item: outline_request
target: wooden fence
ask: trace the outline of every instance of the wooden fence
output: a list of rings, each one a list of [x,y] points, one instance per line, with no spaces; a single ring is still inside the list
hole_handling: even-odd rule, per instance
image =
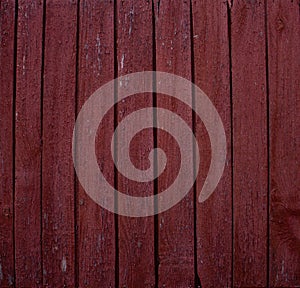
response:
[[[164,287],[168,288],[207,287],[300,287],[300,179],[299,175],[300,99],[300,27],[299,4],[297,0],[104,0],[0,0],[0,128],[0,287]],[[211,156],[206,130],[192,112],[170,98],[149,93],[139,94],[115,106],[99,131],[96,143],[98,158],[109,182],[125,193],[136,184],[117,173],[107,155],[102,155],[117,123],[134,110],[149,106],[166,107],[181,116],[194,130],[200,142],[201,168],[195,185],[183,200],[166,212],[151,217],[141,218],[122,217],[107,211],[92,201],[78,182],[72,160],[72,135],[76,116],[89,96],[103,84],[121,75],[143,70],[156,70],[172,73],[191,80],[207,94],[217,109],[223,121],[227,140],[227,160],[223,176],[214,194],[204,204],[196,201],[203,184]],[[180,160],[177,147],[170,135],[159,130],[146,129],[132,144],[132,159],[138,167],[145,169],[146,159],[143,155],[157,145],[167,152],[169,167],[158,179],[139,188],[140,194],[135,196],[149,195],[163,191],[168,183],[174,180]]]

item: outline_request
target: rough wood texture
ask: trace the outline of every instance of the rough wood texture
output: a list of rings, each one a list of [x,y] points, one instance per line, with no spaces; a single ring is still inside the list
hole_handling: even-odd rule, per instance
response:
[[[117,46],[118,76],[125,75],[132,72],[153,70],[152,49],[153,38],[152,29],[152,5],[151,1],[141,0],[131,0],[129,1],[117,1]],[[155,287],[154,244],[154,217],[140,218],[130,218],[121,216],[119,219],[119,229],[118,233],[119,249],[119,287],[135,287],[139,282],[144,287]],[[152,129],[148,129],[139,134],[137,140],[130,145],[131,158],[135,165],[141,169],[147,165],[149,152],[153,149],[153,133]],[[130,113],[142,108],[152,106],[152,93],[143,93],[122,102],[117,106],[118,120],[119,123]],[[118,190],[126,194],[142,197],[153,195],[154,191],[154,186],[152,182],[137,186],[134,182],[123,177],[118,172]],[[118,89],[127,89],[123,86],[119,86]],[[129,131],[132,127],[126,127]],[[123,148],[118,146],[118,150]],[[135,192],[138,194],[131,194]]]
[[[194,269],[194,223],[193,189],[179,204],[162,214],[158,214],[158,260],[159,264],[158,271],[158,287],[194,287],[195,280]],[[156,70],[173,73],[191,80],[191,45],[190,36],[190,3],[187,1],[155,1],[156,55]],[[163,191],[172,183],[172,179],[178,175],[175,167],[180,167],[180,157],[173,148],[167,135],[158,129],[157,138],[158,147],[166,147],[166,153],[168,161],[173,161],[175,166],[172,166],[168,173],[158,178],[158,192]],[[181,116],[187,121],[188,125],[192,126],[192,109],[185,110],[173,100],[169,98],[162,99],[160,94],[157,97],[157,107],[164,106]],[[192,141],[187,141],[187,145],[191,145],[190,150],[192,154]]]
[[[0,61],[1,65],[0,74],[0,99],[1,103],[0,108],[0,182],[0,287],[11,287],[14,283],[14,248],[13,217],[14,213],[13,192],[13,164],[14,160],[13,149],[13,117],[14,73],[14,44],[15,8],[15,4],[11,1],[0,1]]]
[[[80,2],[80,10],[79,61],[77,102],[78,104],[77,111],[78,113],[84,103],[92,93],[105,83],[114,78],[114,6],[112,1],[105,1],[85,0]],[[78,245],[77,251],[78,263],[78,282],[80,287],[115,287],[115,230],[114,215],[99,206],[88,196],[80,185],[78,185],[77,207]],[[96,143],[96,149],[99,154],[101,164],[106,172],[107,177],[113,186],[114,176],[114,167],[112,162],[104,156],[102,152],[110,146],[111,135],[113,134],[114,123],[113,112],[104,129],[99,129],[98,139],[102,139]],[[107,95],[107,97],[113,97],[113,95]]]
[[[47,1],[46,11],[44,77],[43,122],[43,133],[42,186],[43,190],[42,197],[43,239],[43,285],[51,287],[73,287],[75,283],[74,215],[74,171],[72,159],[72,135],[75,116],[76,60],[76,39],[77,1],[69,2],[63,2],[59,0]]]
[[[267,235],[268,193],[267,122],[267,96],[265,40],[265,10],[263,1],[234,1],[231,11],[232,75],[233,127],[233,167],[234,219],[234,277],[233,281],[234,287],[265,287],[267,283]]]
[[[230,62],[229,51],[227,3],[219,0],[210,1],[200,0],[202,1],[195,0],[193,3],[193,33],[195,84],[199,86],[208,96],[216,107],[222,119],[226,133],[227,143],[227,160],[224,172],[223,177],[213,195],[205,202],[197,205],[197,216],[196,220],[197,226],[197,266],[198,276],[201,281],[202,287],[231,287],[232,261],[232,191],[231,154],[230,76]],[[203,186],[203,181],[207,175],[207,167],[209,167],[211,156],[209,152],[211,148],[210,143],[207,145],[209,150],[205,150],[206,146],[204,141],[209,142],[208,134],[203,133],[202,125],[204,124],[195,122],[195,128],[197,137],[200,141],[200,153],[201,165],[206,166],[206,171],[200,170],[199,176],[197,180],[197,188],[196,199],[198,199],[199,194]],[[194,102],[197,104],[197,97]]]
[[[17,63],[16,94],[16,112],[15,117],[16,121],[15,136],[15,230],[15,247],[16,285],[19,287],[38,287],[42,284],[41,247],[41,154],[41,90],[42,48],[43,20],[43,2],[39,1],[34,1],[30,2],[23,0],[18,3],[19,7],[18,12]]]
[[[0,6],[0,287],[171,287],[221,287],[251,288],[258,287],[300,287],[299,125],[300,49],[299,1],[293,0],[79,0],[63,1],[59,0],[1,0]],[[129,154],[134,166],[143,170],[149,167],[148,155],[155,145],[165,151],[168,161],[164,172],[153,182],[139,183],[126,178],[115,169],[109,148],[115,125],[132,112],[145,107],[158,106],[178,114],[195,132],[200,151],[200,169],[196,184],[182,201],[169,210],[155,217],[133,219],[112,214],[94,203],[75,179],[72,157],[72,135],[76,115],[89,96],[98,88],[115,77],[133,72],[153,69],[169,72],[191,79],[208,95],[218,110],[225,127],[228,149],[224,174],[215,192],[206,202],[199,204],[197,200],[207,174],[211,158],[211,147],[207,132],[202,122],[186,105],[165,95],[137,94],[110,109],[99,126],[95,143],[95,150],[99,166],[107,181],[122,192],[135,196],[145,196],[164,191],[177,177],[181,160],[180,148],[171,135],[162,130],[144,129],[131,140]],[[149,116],[154,123],[160,121],[150,111]],[[186,142],[193,156],[192,140]],[[126,80],[116,91],[126,88]],[[124,128],[128,133],[134,127],[129,125]],[[118,95],[112,92],[107,101]]]
[[[268,19],[269,92],[270,112],[269,116],[270,130],[270,192],[270,283],[270,287],[300,287],[300,196],[299,192],[300,182],[299,166],[300,160],[299,136],[300,130],[300,120],[299,116],[300,106],[300,96],[299,92],[300,82],[300,58],[299,54],[300,48],[300,32],[299,3],[292,1],[268,1],[268,7],[267,11]]]

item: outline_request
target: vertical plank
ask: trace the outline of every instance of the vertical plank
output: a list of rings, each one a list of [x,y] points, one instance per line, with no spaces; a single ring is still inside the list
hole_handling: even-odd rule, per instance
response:
[[[254,1],[234,1],[231,11],[232,74],[233,128],[233,157],[234,161],[233,180],[234,204],[234,287],[267,287],[267,235],[268,171],[267,136],[266,78],[265,51],[265,11],[264,2],[260,0]]]
[[[231,120],[230,97],[230,66],[228,24],[228,18],[227,13],[228,7],[226,2],[217,0],[213,1],[199,1],[193,0],[193,33],[195,84],[199,86],[208,96],[214,104],[220,115],[226,132],[227,142],[227,160],[222,179],[214,193],[206,202],[197,205],[197,216],[196,220],[197,226],[197,268],[202,287],[231,287],[232,263],[232,183],[231,162]],[[201,127],[197,121],[195,131],[198,139],[200,139],[201,163],[206,163],[206,167],[209,166],[211,158],[209,153],[203,149],[205,139],[208,135],[203,134]],[[199,178],[197,180],[197,198],[202,188],[205,174],[199,173]],[[197,104],[197,97],[194,102]]]
[[[15,252],[16,286],[36,287],[40,286],[42,280],[41,257],[41,199],[40,195],[41,189],[40,177],[41,169],[41,78],[42,56],[43,11],[43,1],[33,1],[29,3],[23,0],[18,2],[19,7],[18,12],[17,70],[16,87],[16,117],[15,144]]]
[[[270,140],[270,221],[270,287],[300,287],[300,200],[299,189],[300,185],[299,164],[299,156],[300,152],[299,145],[300,120],[299,116],[300,106],[300,96],[299,92],[300,82],[300,59],[299,55],[300,47],[300,30],[299,3],[295,1],[268,1],[268,50],[269,66]]]
[[[74,287],[74,281],[74,234],[74,171],[72,159],[72,135],[75,118],[76,47],[76,33],[77,1],[68,1],[53,0],[47,1],[46,10],[44,77],[43,122],[43,144],[42,165],[43,175],[42,192],[43,224],[43,285],[51,287]]]
[[[0,109],[0,177],[1,175],[0,184],[0,286],[5,287],[9,287],[13,285],[14,281],[14,255],[13,212],[13,163],[14,159],[13,152],[13,110],[14,78],[14,37],[15,33],[14,29],[15,25],[15,4],[11,1],[1,1],[0,6],[0,61],[1,65],[0,74],[0,98],[1,102]]]
[[[153,55],[152,51],[153,47],[152,18],[152,5],[151,1],[143,0],[137,0],[123,1],[119,0],[117,3],[117,43],[118,77],[132,72],[153,70]],[[145,287],[155,287],[154,242],[154,217],[140,218],[130,218],[121,216],[119,219],[119,229],[118,233],[119,245],[119,287],[133,287],[137,285]],[[149,152],[153,147],[154,142],[152,129],[148,129],[138,134],[138,139],[131,147],[131,160],[141,169],[146,165]],[[117,105],[118,124],[130,113],[142,108],[152,106],[152,93],[143,93],[132,97]],[[118,172],[118,190],[126,194],[130,194],[130,191],[138,191],[138,195],[133,195],[141,197],[149,196],[154,194],[154,188],[153,181],[140,186],[135,185],[134,181],[124,178]],[[125,127],[129,131],[131,127]],[[118,87],[119,91],[123,87]]]
[[[85,0],[80,2],[79,53],[79,58],[77,111],[78,113],[84,103],[92,93],[105,83],[114,78],[114,5],[112,1],[107,1]],[[99,206],[89,197],[80,185],[78,192],[77,206],[78,228],[78,272],[79,287],[115,287],[115,230],[114,215]],[[98,139],[102,140],[96,142],[96,149],[100,156],[103,168],[107,173],[108,181],[114,184],[114,167],[112,161],[100,153],[109,147],[114,127],[114,116],[111,112],[109,120],[106,124],[104,129],[99,129]],[[112,95],[107,95],[107,97],[115,97]]]
[[[158,214],[158,259],[159,263],[158,272],[158,287],[194,287],[195,280],[194,269],[194,216],[193,195],[192,191],[179,203],[174,207],[162,214]],[[155,23],[156,35],[156,70],[166,72],[173,73],[191,80],[191,55],[190,22],[190,5],[189,1],[163,1],[155,1],[155,13],[156,19]],[[180,167],[180,158],[176,149],[172,149],[170,138],[163,132],[158,129],[157,136],[157,142],[159,147],[165,147],[168,162],[173,164],[171,169],[166,173],[158,178],[158,192],[163,191],[177,175],[177,171],[176,167]],[[157,107],[166,107],[175,113],[184,118],[188,125],[192,126],[192,110],[185,109],[169,97],[165,98],[161,95],[157,95]],[[192,152],[192,138],[191,141],[187,141],[188,149]]]

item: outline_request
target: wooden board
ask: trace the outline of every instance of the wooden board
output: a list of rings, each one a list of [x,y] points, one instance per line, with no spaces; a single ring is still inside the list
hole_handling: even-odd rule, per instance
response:
[[[14,154],[13,150],[14,128],[14,75],[14,66],[15,62],[14,58],[15,46],[14,40],[15,32],[15,4],[11,1],[1,1],[0,6],[0,61],[1,65],[0,74],[0,98],[1,102],[0,109],[0,172],[0,257],[0,286],[12,287],[14,283],[14,224],[13,226],[14,218],[14,186],[13,182],[14,174]]]
[[[299,75],[300,71],[300,32],[299,3],[295,1],[280,1],[269,1],[267,13],[268,25],[269,92],[270,114],[269,120],[270,138],[270,256],[270,287],[300,287],[300,200],[299,189],[300,185],[299,162],[300,149],[299,144],[300,122],[299,112],[300,108],[299,95],[300,79]]]
[[[248,1],[234,1],[231,10],[231,40],[232,72],[233,132],[233,175],[234,233],[233,237],[234,245],[234,266],[233,283],[234,287],[266,287],[267,283],[267,235],[268,195],[268,163],[267,140],[267,99],[265,37],[265,9],[263,1]]]
[[[122,76],[133,72],[153,70],[153,58],[152,6],[151,1],[141,0],[132,0],[128,1],[117,1],[117,28],[117,52],[118,76]],[[144,287],[155,287],[154,242],[154,217],[140,218],[132,218],[120,216],[118,225],[119,265],[119,287],[134,287],[138,283]],[[147,165],[147,155],[153,148],[154,141],[152,129],[148,129],[138,134],[138,140],[132,142],[130,149],[132,162],[141,169]],[[118,124],[130,113],[145,107],[152,106],[152,93],[145,93],[143,94],[138,94],[120,103],[117,107]],[[152,181],[144,185],[135,185],[134,181],[125,178],[118,172],[118,178],[117,189],[126,194],[142,197],[153,195],[154,191],[154,185]],[[126,89],[126,87],[119,86],[118,89]],[[128,132],[132,128],[127,126]],[[119,145],[117,150],[122,149]],[[137,194],[131,194],[136,191]]]
[[[86,193],[80,185],[78,185],[77,200],[76,198],[78,232],[77,237],[77,260],[78,268],[77,273],[79,287],[115,287],[115,255],[116,251],[115,242],[115,225],[114,220],[115,216],[95,203]],[[79,57],[77,101],[77,114],[84,103],[92,93],[105,83],[114,78],[114,5],[112,1],[101,1],[88,0],[80,2],[79,43]],[[110,142],[114,127],[114,113],[110,113],[111,116],[105,124],[104,129],[99,129],[96,151],[108,178],[112,185],[114,180],[114,168],[113,164],[102,152],[110,146]],[[107,97],[115,97],[112,95],[107,95]]]
[[[18,3],[19,7],[18,12],[17,58],[16,95],[16,108],[15,119],[16,123],[15,132],[15,247],[16,285],[19,287],[39,287],[42,283],[42,270],[41,227],[41,152],[42,148],[41,137],[41,106],[42,60],[43,16],[43,2],[39,1],[33,1],[29,3],[23,0]]]
[[[194,265],[194,221],[193,188],[183,200],[170,210],[158,215],[158,256],[158,287],[194,287],[195,282]],[[192,80],[191,69],[190,12],[191,7],[189,1],[155,1],[155,21],[156,43],[156,70],[175,74],[186,78]],[[170,137],[160,130],[157,131],[157,145],[163,149],[172,168],[166,173],[158,178],[158,193],[165,190],[172,182],[177,175],[176,167],[180,167],[180,156],[171,141]],[[183,118],[192,128],[192,110],[183,107],[170,98],[163,98],[159,93],[156,103],[158,107],[165,107]],[[190,142],[190,150],[192,154],[192,138]],[[190,99],[190,105],[192,105],[192,99]]]
[[[75,240],[74,219],[74,169],[72,159],[72,137],[75,115],[76,59],[77,1],[63,2],[59,0],[47,1],[46,10],[44,77],[43,114],[43,122],[42,195],[43,243],[43,285],[51,287],[73,287],[75,283],[75,253],[74,244]]]
[[[197,241],[197,266],[196,268],[198,281],[197,286],[201,283],[202,287],[231,287],[232,265],[232,184],[231,139],[230,72],[230,57],[229,53],[230,45],[228,36],[228,4],[223,1],[200,1],[196,0],[192,2],[194,58],[195,84],[201,88],[208,96],[214,104],[220,115],[226,132],[227,144],[227,159],[223,177],[214,193],[206,202],[197,205],[196,221]],[[200,154],[201,168],[197,182],[196,202],[203,186],[203,182],[207,175],[208,169],[211,159],[211,153],[205,149],[211,149],[208,136],[202,123],[195,122],[195,131],[200,144]],[[194,102],[197,104],[197,97]]]

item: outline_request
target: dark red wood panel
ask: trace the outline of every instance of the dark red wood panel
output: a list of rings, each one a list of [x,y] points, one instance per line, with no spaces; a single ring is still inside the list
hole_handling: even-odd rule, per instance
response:
[[[154,0],[100,0],[53,0],[13,1],[1,0],[0,5],[0,279],[0,287],[242,287],[300,287],[300,270],[299,143],[300,32],[299,1],[291,0],[210,0]],[[211,197],[203,203],[197,203],[211,160],[211,148],[207,132],[200,118],[186,105],[165,95],[148,93],[138,94],[120,102],[106,114],[97,131],[95,149],[99,167],[109,183],[123,193],[141,197],[160,193],[172,184],[178,173],[181,162],[180,149],[171,135],[161,130],[145,129],[133,138],[130,145],[130,158],[134,166],[142,170],[149,167],[148,154],[156,145],[165,151],[168,161],[165,170],[156,181],[140,183],[127,179],[114,166],[109,150],[114,128],[131,113],[142,108],[156,106],[170,110],[180,116],[195,132],[200,148],[200,169],[196,184],[182,201],[172,208],[155,217],[133,218],[114,215],[93,202],[75,178],[72,157],[72,135],[76,116],[90,95],[101,86],[115,77],[134,72],[154,69],[176,74],[194,81],[210,98],[220,114],[226,132],[227,144],[227,161],[222,179]],[[119,92],[130,84],[126,81],[119,84],[115,92]],[[149,117],[156,123],[163,120],[149,112]],[[187,139],[191,155],[195,152],[192,142]],[[107,96],[103,103],[117,97],[117,93]],[[135,127],[133,123],[124,127],[128,133]],[[191,95],[190,104],[197,104],[198,99],[193,100]]]
[[[158,287],[194,287],[195,280],[194,265],[194,221],[193,188],[188,195],[179,203],[168,211],[158,215]],[[192,80],[191,69],[191,50],[190,11],[191,7],[189,1],[155,1],[155,8],[156,50],[156,70],[172,73],[186,78]],[[182,117],[192,128],[192,110],[183,108],[170,98],[161,98],[161,95],[157,95],[157,107],[163,106]],[[170,144],[170,139],[160,130],[157,131],[157,143],[158,147],[166,147],[168,151],[165,151],[169,161],[175,165],[175,167],[180,167],[180,157]],[[158,192],[166,190],[163,187],[168,187],[177,176],[177,169],[169,169],[168,173],[158,178]],[[192,154],[192,139],[187,140],[187,145],[191,145],[190,150]],[[192,105],[192,97],[189,104]]]
[[[299,192],[300,182],[299,165],[300,161],[299,157],[300,151],[299,145],[300,127],[300,119],[299,115],[300,107],[300,96],[299,92],[300,82],[300,28],[299,1],[268,1],[267,17],[268,21],[269,90],[270,116],[270,189],[271,193],[270,198],[270,287],[300,287],[300,196]]]
[[[74,214],[74,171],[72,159],[72,137],[75,115],[76,59],[77,1],[71,1],[67,2],[58,0],[47,1],[46,10],[45,45],[44,74],[43,121],[43,150],[42,167],[43,171],[42,180],[42,186],[43,190],[42,197],[43,241],[43,285],[51,287],[73,287],[75,283]]]
[[[16,285],[19,287],[38,287],[42,284],[41,247],[41,147],[41,87],[43,16],[43,2],[39,1],[33,1],[29,4],[28,1],[18,1],[18,31],[17,46],[16,107],[15,120],[16,118],[15,139],[15,246]]]
[[[92,93],[105,83],[114,78],[114,5],[112,1],[102,1],[86,0],[80,2],[79,51],[79,63],[77,100],[78,104],[77,109],[79,111],[84,103]],[[115,230],[114,215],[98,205],[88,196],[80,185],[78,185],[77,207],[78,245],[77,243],[78,281],[79,287],[115,287]],[[114,179],[114,169],[113,162],[103,156],[103,150],[110,146],[111,137],[113,133],[114,125],[113,112],[104,129],[100,129],[97,139],[102,140],[97,142],[96,147],[99,157],[108,179],[113,185]],[[114,95],[107,95],[107,97],[114,97]]]
[[[230,63],[228,29],[228,7],[226,1],[199,1],[197,0],[193,2],[193,30],[194,58],[195,84],[199,86],[207,95],[211,100],[220,114],[226,132],[227,144],[227,159],[223,177],[214,193],[206,202],[197,205],[197,216],[196,220],[197,226],[197,265],[198,277],[200,278],[202,287],[231,287],[232,265],[232,187],[231,158],[231,118],[230,95]],[[195,122],[197,139],[200,139],[200,161],[208,168],[211,160],[211,154],[205,151],[204,141],[208,141],[208,135],[203,132],[200,123]],[[203,186],[203,180],[207,175],[207,171],[200,170],[197,185],[196,201]],[[194,102],[197,104],[197,97]]]
[[[14,215],[13,192],[13,164],[14,160],[13,149],[13,117],[14,108],[13,110],[14,82],[14,53],[15,17],[15,4],[11,1],[0,1],[0,63],[1,67],[0,72],[0,99],[1,103],[0,108],[0,183],[0,286],[4,286],[9,287],[13,286],[14,280],[14,246],[13,219]]]
[[[131,0],[129,1],[117,1],[117,48],[118,76],[122,76],[133,72],[153,70],[153,58],[152,5],[151,1],[141,0]],[[120,216],[118,225],[119,229],[118,233],[119,257],[119,287],[133,287],[140,285],[143,287],[155,287],[154,244],[154,217],[140,218],[132,218]],[[131,145],[131,159],[141,170],[148,158],[143,156],[150,152],[153,147],[154,142],[152,129],[148,129],[145,133],[139,133],[139,139]],[[143,93],[122,102],[117,106],[118,120],[119,123],[130,113],[145,107],[152,106],[152,93]],[[142,197],[149,196],[154,194],[154,186],[152,181],[142,186],[137,186],[131,181],[122,177],[118,173],[118,190],[126,194]],[[128,133],[132,127],[126,126]],[[123,86],[119,86],[118,89],[127,89]],[[136,190],[137,194],[130,194]],[[120,142],[125,141],[122,138]],[[118,149],[122,149],[121,145]]]
[[[233,283],[234,287],[267,287],[267,240],[268,188],[268,164],[267,141],[267,102],[265,28],[265,10],[264,1],[248,1],[234,1],[231,10],[232,81],[233,121],[233,167],[234,219],[234,275]]]

